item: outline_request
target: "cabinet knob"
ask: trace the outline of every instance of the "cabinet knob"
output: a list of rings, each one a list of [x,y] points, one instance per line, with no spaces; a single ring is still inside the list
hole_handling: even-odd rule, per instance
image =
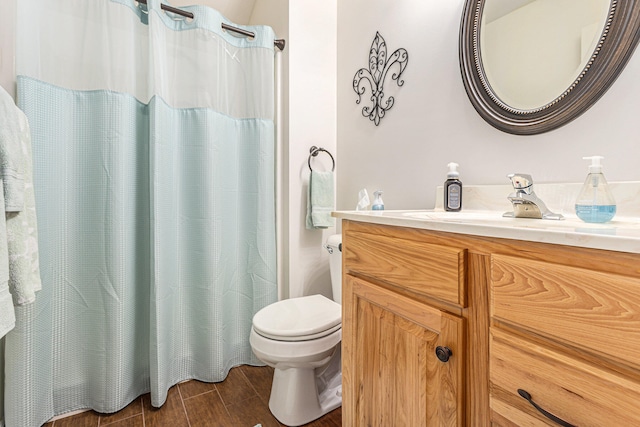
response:
[[[446,363],[452,355],[452,352],[450,348],[441,346],[437,346],[439,347],[436,347],[435,353],[438,359],[442,362]]]

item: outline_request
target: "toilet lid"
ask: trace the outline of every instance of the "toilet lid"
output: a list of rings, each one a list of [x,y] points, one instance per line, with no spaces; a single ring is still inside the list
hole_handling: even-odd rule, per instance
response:
[[[341,325],[341,305],[321,295],[313,295],[304,297],[283,300],[270,305],[260,310],[253,318],[253,326],[255,331],[264,337],[286,341],[298,341],[319,338],[340,329]]]

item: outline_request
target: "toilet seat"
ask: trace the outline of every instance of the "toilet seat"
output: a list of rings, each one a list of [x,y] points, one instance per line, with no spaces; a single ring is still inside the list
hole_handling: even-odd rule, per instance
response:
[[[279,301],[260,310],[253,318],[253,329],[260,335],[266,338],[281,341],[306,341],[321,338],[333,333],[341,328],[341,305],[321,295],[312,295]]]

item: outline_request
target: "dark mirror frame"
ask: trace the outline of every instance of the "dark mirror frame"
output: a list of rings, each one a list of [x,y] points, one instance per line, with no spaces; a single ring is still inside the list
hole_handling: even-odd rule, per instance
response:
[[[550,103],[534,110],[518,110],[503,103],[494,93],[487,81],[482,64],[479,40],[480,26],[485,0],[466,0],[461,23],[459,43],[459,58],[462,77],[467,94],[472,104],[479,114],[490,124],[499,130],[518,135],[533,135],[553,130],[575,119],[589,108],[604,94],[617,78],[631,57],[640,39],[640,0],[612,0],[608,18],[599,43],[583,71],[569,88]]]

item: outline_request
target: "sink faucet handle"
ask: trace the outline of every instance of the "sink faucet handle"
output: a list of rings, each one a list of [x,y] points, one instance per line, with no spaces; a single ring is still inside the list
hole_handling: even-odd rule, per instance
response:
[[[511,180],[514,189],[519,190],[526,190],[530,188],[533,184],[533,180],[531,175],[527,174],[517,173],[513,173],[506,176]]]

